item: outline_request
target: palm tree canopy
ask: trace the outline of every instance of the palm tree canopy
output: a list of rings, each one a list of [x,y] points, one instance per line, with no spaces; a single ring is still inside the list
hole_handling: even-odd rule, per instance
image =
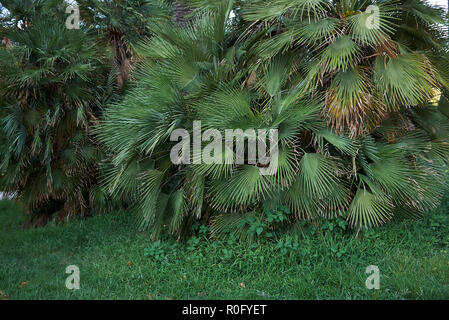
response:
[[[111,156],[104,185],[114,196],[127,198],[137,215],[141,228],[150,227],[156,237],[165,232],[184,235],[196,219],[211,219],[215,236],[227,229],[237,229],[243,236],[258,221],[266,221],[265,209],[287,207],[290,213],[287,228],[304,219],[344,217],[354,229],[377,226],[395,217],[407,216],[418,217],[438,203],[445,180],[443,165],[448,159],[449,134],[447,120],[430,101],[436,89],[447,87],[446,64],[447,50],[438,33],[432,34],[439,44],[416,48],[407,44],[406,26],[398,26],[398,17],[405,12],[406,2],[397,7],[388,1],[380,3],[380,29],[365,28],[367,3],[351,1],[278,1],[245,1],[237,25],[230,18],[231,11],[238,9],[233,1],[208,2],[209,8],[197,11],[200,17],[195,24],[179,28],[170,24],[154,24],[155,36],[140,46],[139,53],[144,57],[135,86],[120,103],[107,110],[97,132]],[[279,129],[279,164],[274,176],[260,176],[257,165],[217,164],[180,165],[171,163],[169,156],[171,147],[170,134],[174,129],[183,128],[192,133],[193,120],[201,120],[202,129]],[[424,6],[426,10],[443,20],[442,12]],[[430,21],[421,34],[428,32],[438,20]],[[270,228],[281,228],[279,224],[271,223]],[[192,1],[193,8],[201,1]]]

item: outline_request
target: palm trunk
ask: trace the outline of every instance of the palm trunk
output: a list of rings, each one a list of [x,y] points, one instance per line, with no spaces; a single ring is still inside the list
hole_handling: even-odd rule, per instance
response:
[[[6,46],[7,47],[11,46],[10,45],[10,42],[8,38],[4,37],[3,41],[2,39],[2,44],[3,42]]]
[[[120,30],[115,29],[111,29],[109,33],[109,42],[113,49],[114,53],[114,58],[116,70],[117,79],[117,83],[120,89],[123,88],[124,84],[130,79],[131,70],[132,68],[131,61],[132,57],[126,42],[125,39],[125,34]]]
[[[173,3],[173,21],[175,24],[179,26],[184,27],[192,23],[192,19],[191,17],[187,17],[192,11],[188,5],[183,2],[179,0],[174,0]]]

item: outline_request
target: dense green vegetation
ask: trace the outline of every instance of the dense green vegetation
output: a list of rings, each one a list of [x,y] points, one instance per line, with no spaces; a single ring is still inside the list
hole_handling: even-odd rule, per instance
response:
[[[0,20],[0,37],[8,40],[9,45],[0,43],[0,123],[0,191],[15,195],[25,205],[29,218],[26,224],[34,227],[44,225],[50,220],[66,220],[74,216],[82,216],[94,211],[108,211],[113,205],[99,182],[102,175],[100,164],[106,156],[93,133],[93,128],[98,122],[104,110],[110,103],[119,99],[123,88],[129,79],[135,57],[133,47],[137,39],[148,37],[150,33],[146,25],[150,19],[163,19],[167,14],[167,8],[158,2],[138,1],[78,1],[83,19],[79,29],[69,29],[66,25],[68,2],[63,0],[47,1],[37,0],[15,1],[2,1]]]
[[[7,49],[0,50],[0,67],[2,71],[2,78],[7,84],[0,87],[1,102],[2,132],[0,136],[1,165],[0,188],[3,192],[17,193],[30,215],[29,223],[36,226],[44,225],[54,212],[56,218],[62,220],[70,216],[82,214],[90,207],[99,209],[106,203],[95,201],[102,192],[96,185],[98,170],[98,164],[102,157],[100,150],[91,134],[90,127],[99,115],[102,107],[102,100],[107,100],[108,71],[102,63],[104,52],[95,47],[94,39],[84,32],[73,32],[65,27],[64,19],[55,20],[50,14],[40,14],[38,18],[30,18],[33,25],[24,29],[9,29],[3,33],[15,44]]]
[[[449,149],[448,93],[449,75],[448,15],[441,9],[431,7],[421,0],[89,0],[77,0],[81,16],[80,28],[66,28],[67,0],[4,0],[0,11],[0,86],[0,191],[18,202],[0,200],[0,297],[15,299],[35,298],[148,299],[213,298],[270,299],[342,298],[347,299],[424,299],[449,297],[449,197],[441,203],[448,177]],[[201,142],[203,148],[213,139],[223,144],[207,153],[219,163],[196,162],[194,151],[184,154],[187,163],[173,161],[171,155],[176,142],[171,135],[180,128],[194,139],[196,121],[201,121],[201,135],[213,130],[223,137],[230,128],[238,138],[266,143],[267,137],[255,137],[255,131],[278,132],[278,160],[236,159],[251,152],[248,143],[226,145],[213,134]],[[81,269],[81,289],[73,292],[65,288],[65,267],[76,264]],[[365,267],[377,264],[381,273],[381,289],[367,290]],[[371,4],[377,7],[374,26]]]
[[[338,229],[319,228],[320,234],[307,234],[297,240],[284,238],[266,243],[256,242],[251,246],[237,242],[231,238],[221,241],[206,240],[204,227],[190,240],[184,244],[167,241],[153,242],[146,233],[136,233],[130,214],[123,212],[72,221],[63,226],[51,225],[41,228],[22,231],[21,227],[24,217],[14,202],[0,201],[0,290],[11,299],[149,299],[191,299],[447,299],[449,295],[449,198],[446,197],[442,206],[420,221],[395,222],[366,233],[359,239],[341,233]],[[80,290],[72,291],[65,288],[65,268],[72,264],[80,266]],[[379,290],[368,290],[365,286],[367,265],[378,265],[381,274]]]
[[[262,0],[243,2],[238,19],[229,19],[236,3],[225,0],[213,2],[195,1],[204,8],[194,24],[180,28],[170,23],[152,23],[153,37],[142,42],[138,50],[145,61],[138,70],[135,83],[120,102],[105,110],[98,132],[98,137],[110,156],[104,183],[112,197],[128,201],[142,228],[148,228],[155,237],[168,233],[181,237],[189,233],[192,223],[200,219],[210,222],[216,236],[226,232],[227,228],[246,238],[250,229],[261,230],[265,225],[272,233],[293,229],[304,220],[344,217],[355,230],[378,226],[398,216],[419,217],[438,205],[445,181],[444,166],[449,157],[449,127],[447,119],[431,101],[436,89],[446,87],[449,80],[449,62],[444,29],[435,26],[446,21],[442,11],[411,0],[396,2],[382,1],[379,5],[379,28],[367,25],[368,15],[365,11],[371,2],[347,1]],[[174,163],[169,156],[176,142],[170,137],[176,128],[184,128],[193,138],[195,121],[201,121],[201,133],[214,129],[224,135],[225,130],[279,130],[279,159],[272,175],[260,175],[260,168],[268,165],[262,161],[237,163],[237,144],[210,151],[218,163],[191,162],[196,157],[190,151],[187,157],[191,163]],[[291,214],[273,224],[265,218],[265,211],[274,212],[286,207]],[[203,147],[216,138],[210,135],[203,143]],[[246,140],[255,139],[253,135],[240,133]],[[250,153],[245,143],[244,154]]]
[[[221,1],[78,0],[81,17],[80,29],[66,29],[67,1],[7,0],[0,18],[0,35],[9,41],[0,46],[0,123],[0,190],[19,198],[29,216],[26,226],[41,226],[48,222],[123,207],[134,213],[141,228],[150,231],[154,238],[170,234],[180,237],[188,236],[194,223],[200,221],[210,224],[216,237],[233,230],[238,237],[290,232],[306,221],[326,219],[345,219],[350,227],[358,231],[381,225],[395,217],[419,217],[438,206],[445,180],[444,168],[449,158],[449,128],[443,102],[438,108],[438,99],[445,94],[449,81],[449,65],[445,13],[418,0],[382,1],[273,0]],[[278,162],[244,158],[249,152],[248,143],[241,147],[242,161],[237,160],[238,144],[208,151],[218,163],[176,163],[169,157],[175,144],[170,135],[178,128],[192,135],[195,121],[200,121],[203,136],[207,131],[244,130],[246,141],[257,139],[245,130],[278,131]],[[378,12],[375,23],[371,23],[370,4],[375,4]],[[269,167],[271,175],[260,174]]]

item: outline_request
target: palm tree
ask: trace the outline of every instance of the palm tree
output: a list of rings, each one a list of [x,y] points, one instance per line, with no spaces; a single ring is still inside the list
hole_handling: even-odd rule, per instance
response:
[[[432,47],[410,48],[400,41],[406,28],[398,26],[395,19],[403,10],[387,2],[381,4],[379,29],[366,28],[365,5],[349,1],[329,1],[277,0],[273,1],[253,1],[242,9],[247,28],[243,33],[229,21],[233,1],[220,1],[194,25],[180,29],[171,25],[154,25],[155,36],[141,47],[140,53],[144,58],[136,85],[122,101],[107,110],[99,128],[99,138],[110,154],[105,184],[111,195],[129,200],[142,228],[150,228],[155,236],[168,232],[179,236],[188,233],[193,222],[198,219],[210,221],[215,237],[229,231],[245,238],[259,234],[264,230],[294,229],[299,222],[339,217],[346,219],[355,230],[381,225],[395,217],[418,217],[438,204],[445,181],[444,166],[449,156],[449,127],[446,119],[430,101],[435,89],[447,87],[445,50]],[[170,141],[170,133],[177,128],[184,128],[191,132],[194,120],[202,120],[202,129],[277,129],[279,133],[279,164],[273,176],[259,175],[260,164],[203,164],[181,165],[170,162],[170,151],[175,143]],[[287,218],[273,218],[271,212],[291,212]],[[216,155],[223,159],[230,156],[224,152]]]
[[[155,0],[79,0],[77,2],[80,8],[80,13],[83,18],[83,22],[90,27],[96,30],[106,46],[110,46],[112,49],[114,64],[116,71],[116,78],[118,86],[122,88],[130,78],[132,66],[137,59],[134,48],[138,41],[151,36],[151,32],[147,24],[149,19],[167,19],[169,12],[169,8],[163,1]]]
[[[188,113],[189,105],[205,94],[213,91],[216,79],[220,79],[223,73],[234,74],[230,71],[237,66],[231,58],[226,64],[222,59],[236,57],[237,52],[223,50],[221,44],[230,41],[237,36],[228,34],[220,23],[208,16],[197,24],[178,28],[170,24],[155,24],[151,26],[155,36],[140,49],[139,54],[144,57],[144,61],[137,73],[139,77],[138,86],[125,96],[123,102],[109,108],[98,130],[98,136],[109,151],[110,162],[106,170],[106,188],[116,197],[127,200],[138,214],[140,226],[145,228],[151,225],[154,235],[159,235],[167,223],[172,233],[180,235],[186,233],[192,223],[203,215],[203,199],[205,195],[205,177],[190,170],[181,168],[170,163],[170,152],[171,144],[168,140],[173,129],[189,125],[192,114]],[[229,7],[222,7],[220,15],[225,16],[229,15]],[[207,88],[209,81],[213,87]],[[219,64],[212,61],[223,61]]]
[[[64,4],[61,0],[54,8],[61,15],[53,15],[51,11],[34,8],[32,13],[26,16],[26,20],[18,27],[13,23],[1,29],[0,33],[12,41],[12,47],[0,49],[0,119],[1,123],[0,140],[0,190],[13,194],[24,206],[29,216],[26,227],[42,225],[54,218],[62,221],[72,216],[84,215],[95,209],[106,208],[105,195],[97,185],[99,171],[97,166],[103,156],[90,130],[109,95],[107,91],[108,71],[102,64],[106,57],[96,49],[94,40],[83,30],[68,30],[65,26]],[[17,19],[11,10],[11,20]]]
[[[264,21],[266,26],[265,31],[272,30],[256,49],[262,61],[272,58],[286,51],[296,53],[303,62],[296,65],[305,76],[299,84],[305,92],[319,88],[326,98],[323,112],[332,126],[339,130],[348,129],[352,137],[367,132],[378,125],[388,115],[406,105],[413,106],[426,102],[433,96],[435,88],[447,85],[447,52],[440,48],[445,45],[444,32],[437,23],[444,23],[442,11],[428,7],[419,0],[407,0],[400,2],[383,1],[378,3],[352,0],[331,2],[318,0],[307,6],[304,1],[282,1],[252,1],[243,14],[251,22]],[[368,5],[376,5],[378,12],[377,25],[372,25],[373,19]]]
[[[186,3],[182,2],[179,0],[173,0],[173,22],[178,25],[181,26],[185,26],[191,23],[191,18],[188,16],[192,13],[192,9]]]

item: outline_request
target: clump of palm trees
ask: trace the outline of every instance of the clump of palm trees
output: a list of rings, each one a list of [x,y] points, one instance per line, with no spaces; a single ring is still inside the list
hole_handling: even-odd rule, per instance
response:
[[[83,30],[67,30],[62,19],[56,19],[48,8],[44,10],[34,8],[34,12],[30,11],[22,17],[21,26],[5,28],[2,33],[13,43],[10,47],[0,49],[1,86],[0,91],[1,100],[2,134],[0,135],[1,163],[0,190],[16,194],[31,216],[26,225],[40,226],[46,223],[54,212],[59,220],[84,213],[90,208],[100,209],[105,204],[99,199],[101,191],[97,184],[99,160],[102,156],[89,127],[98,120],[101,108],[100,101],[103,97],[102,87],[106,82],[108,74],[101,62],[104,54],[95,47],[93,39]]]
[[[211,223],[214,236],[233,231],[245,236],[252,230],[259,235],[261,226],[272,234],[278,231],[294,230],[299,222],[341,217],[355,230],[377,226],[397,217],[418,217],[438,205],[446,180],[445,167],[449,154],[449,122],[443,111],[449,78],[449,63],[447,36],[447,18],[442,10],[430,7],[418,0],[385,1],[269,0],[235,1],[229,0],[213,1],[195,0],[187,3],[176,1],[173,8],[176,21],[152,20],[146,27],[152,34],[133,47],[135,56],[139,57],[131,86],[102,112],[100,123],[95,128],[94,141],[105,151],[100,165],[96,161],[97,175],[89,174],[80,163],[77,167],[89,177],[96,176],[91,185],[102,192],[105,203],[122,203],[137,216],[140,228],[149,228],[155,237],[168,233],[181,237],[189,233],[198,219]],[[179,127],[191,131],[195,120],[201,120],[203,129],[277,129],[279,133],[279,158],[276,173],[270,176],[259,175],[258,164],[203,164],[181,165],[170,162],[170,152],[175,142],[170,141],[170,133]],[[15,176],[23,178],[37,166],[27,162],[28,166]],[[7,149],[15,150],[15,135],[8,135]],[[266,214],[280,211],[289,214],[278,219]],[[370,9],[373,4],[377,8],[374,28]],[[441,95],[442,104],[435,103],[435,96]],[[32,142],[21,142],[25,147],[32,148]],[[0,81],[10,84],[12,80],[2,77]],[[55,148],[54,157],[63,153]],[[84,130],[86,136],[91,136],[91,130]],[[17,182],[11,189],[19,190]],[[81,193],[89,189],[78,187]],[[44,190],[34,186],[33,191]]]
[[[110,102],[118,99],[120,90],[128,81],[132,60],[132,45],[137,37],[148,35],[145,25],[151,6],[145,1],[129,1],[126,7],[130,16],[116,10],[104,15],[106,8],[122,8],[122,1],[79,1],[83,19],[80,29],[66,29],[66,7],[70,4],[62,0],[54,1],[29,0],[25,1],[8,0],[2,2],[7,11],[2,11],[0,34],[8,40],[9,45],[0,47],[0,115],[1,119],[0,150],[0,191],[14,195],[23,204],[30,217],[24,226],[41,226],[54,219],[63,221],[70,217],[87,215],[93,212],[102,212],[110,210],[111,202],[99,183],[101,175],[100,164],[105,156],[93,133],[93,129],[104,109]],[[161,11],[151,11],[155,15],[165,11],[161,6]]]

